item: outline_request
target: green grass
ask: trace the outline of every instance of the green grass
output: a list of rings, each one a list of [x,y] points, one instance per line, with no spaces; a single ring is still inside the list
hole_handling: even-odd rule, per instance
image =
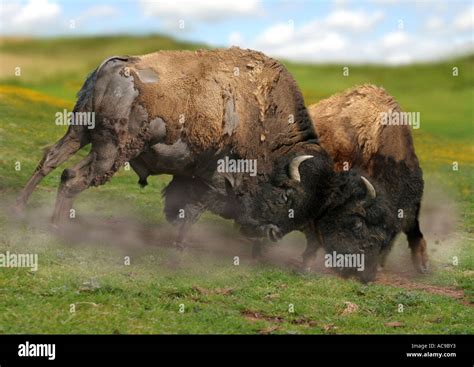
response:
[[[218,259],[201,251],[182,255],[179,268],[168,269],[167,261],[177,255],[171,250],[146,249],[131,257],[131,266],[122,265],[125,252],[88,246],[72,251],[58,245],[51,245],[49,236],[41,233],[31,233],[27,236],[34,242],[33,247],[28,247],[28,238],[22,238],[27,249],[37,252],[42,260],[37,273],[20,270],[3,271],[0,286],[2,301],[0,305],[0,331],[4,333],[38,333],[42,332],[71,333],[252,333],[269,331],[299,333],[472,333],[473,312],[471,308],[451,298],[379,285],[366,286],[354,281],[343,281],[333,277],[321,276],[301,276],[288,271],[267,267],[234,266],[230,260]],[[344,315],[345,302],[355,303],[359,307],[356,313]],[[384,326],[389,322],[401,322],[401,327]],[[404,304],[404,313],[398,313],[398,304]],[[290,303],[294,306],[294,312],[289,312]],[[180,313],[180,305],[184,305],[184,312]],[[70,311],[74,303],[75,313]]]
[[[404,109],[421,113],[421,129],[414,131],[416,149],[428,184],[439,189],[455,200],[461,217],[456,229],[457,243],[449,255],[438,257],[431,274],[415,282],[465,291],[462,301],[446,295],[384,284],[363,285],[357,282],[326,275],[302,276],[287,268],[267,265],[257,266],[248,265],[249,249],[242,243],[240,266],[233,265],[233,255],[218,256],[210,252],[192,249],[181,255],[171,249],[155,246],[118,248],[104,241],[71,246],[63,243],[41,226],[10,222],[7,213],[0,213],[0,252],[34,252],[39,254],[39,271],[0,268],[0,333],[380,333],[473,333],[474,313],[469,301],[474,299],[473,200],[473,140],[474,60],[473,56],[436,63],[414,65],[395,68],[376,66],[350,66],[350,76],[343,77],[341,65],[314,65],[286,63],[304,93],[307,105],[360,83],[372,83],[383,87],[399,101]],[[75,95],[86,75],[106,57],[117,54],[141,54],[161,49],[193,49],[201,47],[158,36],[135,37],[118,36],[76,39],[3,40],[0,46],[0,189],[4,207],[25,183],[41,157],[41,149],[57,140],[65,131],[54,124],[54,113],[73,106]],[[145,190],[138,189],[134,172],[122,170],[107,185],[85,191],[77,201],[76,210],[109,219],[126,213],[147,226],[164,223],[160,192],[169,180],[169,176],[153,177]],[[33,196],[29,207],[32,212],[47,216],[40,208],[52,208],[60,173],[78,159],[83,152],[45,178]],[[201,222],[219,225],[232,239],[237,235],[230,222],[206,213]],[[359,307],[355,313],[343,314],[347,301]],[[450,256],[459,256],[459,266],[450,265]],[[22,66],[22,77],[13,76],[15,66]],[[460,75],[454,78],[450,72],[454,66],[459,67]],[[131,256],[131,266],[124,265],[124,256]],[[452,171],[453,160],[459,162],[459,171]],[[401,327],[385,326],[389,322],[400,322]],[[21,162],[21,170],[15,171],[15,162]],[[398,304],[404,305],[404,312],[398,312]],[[294,312],[289,312],[290,303],[294,306]],[[179,312],[180,305],[184,305],[184,313]]]

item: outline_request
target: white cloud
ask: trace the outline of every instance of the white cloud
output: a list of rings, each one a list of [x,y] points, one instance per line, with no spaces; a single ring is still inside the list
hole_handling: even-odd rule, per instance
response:
[[[59,5],[48,0],[30,0],[27,2],[15,1],[2,4],[0,8],[0,18],[2,25],[2,29],[10,33],[15,33],[19,34],[26,33],[32,33],[43,30],[41,28],[55,23],[59,21],[61,14],[61,9]]]
[[[319,54],[324,57],[323,55],[337,55],[337,51],[343,50],[346,45],[346,40],[341,35],[334,33],[327,33],[317,38],[308,40],[304,42],[291,42],[265,51],[274,56],[295,60],[310,60],[314,58],[314,56]]]
[[[143,14],[150,17],[184,19],[186,20],[211,22],[241,16],[251,16],[262,11],[260,0],[232,0],[228,1],[216,0],[179,0],[169,1],[161,0],[155,1],[145,0],[141,0],[140,3]]]
[[[457,42],[453,42],[455,32],[453,23],[447,24],[445,19],[435,15],[427,16],[422,21],[422,28],[430,32],[396,30],[374,35],[374,28],[383,17],[381,12],[363,13],[356,11],[349,12],[336,10],[326,17],[314,19],[309,22],[295,26],[290,23],[276,23],[264,30],[250,41],[244,43],[246,47],[257,49],[275,57],[297,61],[318,62],[361,63],[380,63],[394,65],[405,64],[413,62],[433,60],[451,55],[462,54],[473,50],[473,41],[466,37],[461,37]],[[464,24],[459,19],[458,26]]]
[[[474,28],[474,6],[471,6],[457,16],[454,20],[454,28],[460,31],[466,31],[473,30]]]
[[[388,49],[392,48],[401,47],[405,45],[410,42],[410,38],[407,33],[406,33],[402,31],[394,31],[396,32],[391,32],[382,37],[382,46]]]
[[[269,47],[278,46],[290,42],[295,35],[294,25],[290,23],[278,23],[264,30],[256,39],[256,43],[259,44],[265,45]]]
[[[228,39],[228,45],[231,46],[240,46],[242,45],[244,41],[242,35],[238,32],[233,32],[229,34]]]
[[[398,0],[371,0],[371,2],[380,5],[395,5],[400,3],[400,1]]]
[[[78,29],[80,30],[87,29],[89,25],[100,22],[103,31],[107,30],[106,25],[109,21],[115,21],[121,12],[116,7],[108,5],[94,5],[87,8],[74,18],[75,26],[74,30]]]
[[[455,56],[464,54],[468,52],[473,52],[473,42],[466,39],[459,40],[459,42],[453,42],[453,37],[447,37],[437,34],[392,32],[381,37],[381,39],[375,42],[375,46],[378,51],[379,58],[375,60],[378,62],[395,65],[434,60],[449,56]]]
[[[88,8],[82,13],[81,18],[98,17],[111,17],[115,16],[119,14],[119,10],[116,8],[112,6],[108,5],[95,5]]]
[[[361,36],[366,32],[374,28],[377,23],[383,19],[383,13],[378,11],[370,13],[362,11],[352,11],[336,9],[324,18],[316,18],[309,22],[297,26],[291,22],[277,23],[269,27],[256,36],[253,41],[246,43],[246,47],[257,49],[274,56],[293,60],[316,61],[343,61],[361,54],[361,52],[374,53],[372,49],[365,44],[357,44],[358,49],[354,51],[350,39],[353,34]]]
[[[377,11],[373,13],[368,13],[364,11],[359,10],[353,11],[340,9],[334,11],[328,15],[326,19],[324,20],[324,24],[329,27],[334,28],[344,29],[354,31],[366,31],[371,29],[379,22],[384,18],[384,14],[380,11]]]
[[[333,55],[343,50],[347,43],[346,38],[338,32],[328,27],[324,27],[323,21],[315,20],[296,28],[292,22],[278,23],[266,29],[257,36],[254,41],[247,43],[246,47],[257,49],[267,53],[273,56],[296,60],[311,60],[316,54],[325,55]]]
[[[425,29],[429,31],[438,31],[442,30],[445,26],[445,23],[444,19],[439,16],[435,16],[437,15],[430,17],[425,23]]]

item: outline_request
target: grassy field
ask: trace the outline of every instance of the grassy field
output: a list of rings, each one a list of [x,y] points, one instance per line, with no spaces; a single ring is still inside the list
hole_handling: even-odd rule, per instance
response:
[[[8,214],[8,206],[34,169],[42,154],[42,149],[62,136],[65,129],[54,124],[54,113],[71,108],[86,75],[107,56],[127,54],[141,54],[161,49],[193,49],[201,47],[158,36],[96,38],[0,41],[0,188],[3,209],[0,215],[0,252],[38,253],[39,269],[35,272],[26,269],[0,268],[0,333],[470,333],[474,333],[474,294],[473,203],[472,191],[474,161],[473,142],[474,56],[430,64],[421,64],[394,68],[378,66],[349,66],[349,76],[343,76],[342,65],[311,65],[286,63],[304,92],[306,103],[310,104],[357,84],[372,83],[383,87],[398,100],[404,109],[421,113],[421,128],[414,131],[416,149],[424,172],[428,194],[424,204],[426,216],[421,221],[428,229],[432,273],[421,277],[412,274],[406,242],[402,238],[390,260],[391,265],[374,284],[365,285],[321,272],[303,276],[294,271],[290,261],[302,250],[302,235],[293,234],[269,251],[269,262],[264,265],[252,265],[249,245],[241,240],[230,222],[209,214],[204,215],[192,238],[193,247],[180,255],[169,247],[174,233],[164,222],[160,192],[170,178],[166,176],[151,178],[147,189],[139,189],[133,172],[122,169],[106,186],[87,190],[77,199],[78,229],[67,237],[51,234],[47,226],[61,172],[80,158],[82,152],[46,178],[33,195],[26,221],[14,221]],[[453,67],[459,68],[459,76],[452,76]],[[21,76],[15,76],[15,67],[21,67]],[[459,169],[453,171],[453,162],[457,162]],[[206,230],[217,232],[210,237]]]

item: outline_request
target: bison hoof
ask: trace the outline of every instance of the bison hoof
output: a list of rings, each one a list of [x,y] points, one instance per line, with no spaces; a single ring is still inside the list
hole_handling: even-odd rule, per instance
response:
[[[414,266],[418,273],[422,274],[426,274],[429,270],[428,261],[427,257],[425,253],[416,253],[412,255],[412,261]]]
[[[427,263],[423,263],[425,264],[416,264],[415,267],[417,271],[421,274],[427,274],[429,271],[429,267]]]
[[[22,203],[17,203],[8,208],[10,209],[10,213],[12,217],[18,220],[23,220],[26,216],[26,205],[25,205]]]
[[[364,272],[363,274],[358,277],[361,283],[366,284],[373,282],[376,278],[376,273],[372,272]]]
[[[49,227],[51,231],[55,232],[59,232],[64,226],[65,224],[64,220],[63,220],[57,216],[53,216],[50,221],[49,223]]]

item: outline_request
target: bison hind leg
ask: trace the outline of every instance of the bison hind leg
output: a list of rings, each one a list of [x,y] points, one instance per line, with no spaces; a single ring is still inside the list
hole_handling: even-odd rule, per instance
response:
[[[14,210],[16,214],[20,215],[24,212],[28,199],[39,183],[58,166],[64,162],[79,150],[90,142],[89,134],[83,126],[71,125],[66,134],[57,142],[46,150],[43,157],[34,172],[17,198]]]
[[[416,206],[415,215],[412,220],[409,221],[404,231],[407,237],[408,242],[411,253],[412,261],[415,268],[419,273],[426,273],[428,270],[428,264],[427,245],[422,232],[421,233],[419,221],[420,203]]]
[[[120,167],[123,160],[119,153],[118,146],[111,142],[108,142],[98,145],[93,144],[90,153],[81,161],[71,168],[65,169],[62,175],[52,219],[53,226],[58,227],[66,222],[68,214],[69,214],[75,197],[90,186],[97,186],[106,183],[110,178]]]

